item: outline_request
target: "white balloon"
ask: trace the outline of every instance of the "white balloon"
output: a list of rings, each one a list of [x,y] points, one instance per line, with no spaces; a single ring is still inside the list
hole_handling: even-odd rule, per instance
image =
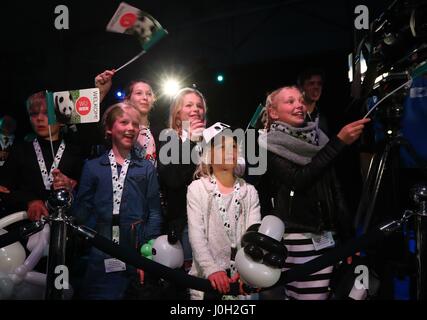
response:
[[[167,239],[167,235],[162,235],[157,238],[154,242],[152,247],[153,249],[153,261],[157,262],[161,264],[174,269],[182,266],[184,261],[184,255],[182,246],[180,241],[174,244],[170,244]]]
[[[16,268],[22,264],[25,260],[26,255],[25,250],[19,242],[15,242],[10,245],[6,246],[7,247],[0,248],[0,272],[9,273],[13,273]],[[0,229],[0,235],[7,233],[7,230]]]
[[[48,224],[46,224],[43,229],[43,230],[30,237],[36,236],[38,237],[33,238],[33,242],[31,246],[27,244],[27,248],[32,252],[27,258],[22,266],[15,270],[15,273],[22,275],[31,270],[33,270],[44,254],[49,242],[50,229]],[[34,239],[37,239],[37,242],[34,242]]]
[[[0,272],[0,300],[10,299],[12,296],[14,289],[14,283],[6,273],[2,272]]]
[[[236,266],[242,280],[251,286],[257,288],[264,288],[273,286],[280,278],[281,274],[281,268],[273,268],[265,265],[261,263],[255,262],[248,256],[244,252],[243,248],[237,251],[235,260]]]
[[[46,286],[46,280],[47,278],[46,274],[40,273],[39,272],[31,271],[26,274],[25,281],[39,286]]]
[[[31,236],[27,244],[27,248],[32,252],[25,260],[26,253],[22,245],[18,241],[4,248],[0,248],[0,299],[29,300],[44,299],[46,282],[46,275],[41,273],[31,271],[39,261],[42,256],[45,255],[48,248],[50,229],[47,223],[43,230]],[[0,235],[7,232],[1,228],[27,218],[25,211],[15,213],[1,219],[0,220]],[[68,290],[70,295],[72,296],[72,290]]]
[[[27,215],[26,211],[20,211],[4,217],[1,219],[0,220],[0,229],[2,229],[16,222],[21,221],[27,219]]]
[[[285,228],[283,221],[279,218],[275,216],[271,215],[268,215],[263,218],[260,226],[258,230],[261,233],[279,241],[281,240],[284,234]]]

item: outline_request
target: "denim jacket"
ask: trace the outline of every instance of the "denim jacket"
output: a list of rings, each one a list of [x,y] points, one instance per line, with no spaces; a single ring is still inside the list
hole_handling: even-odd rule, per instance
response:
[[[158,180],[155,168],[149,161],[140,159],[132,155],[124,185],[120,208],[120,245],[135,247],[136,243],[141,244],[160,235],[162,218],[160,203]],[[72,212],[78,223],[82,223],[96,229],[99,234],[107,238],[112,239],[113,197],[111,168],[107,152],[100,157],[86,162],[84,166],[78,192],[73,207]],[[127,272],[105,273],[104,260],[111,257],[92,247],[89,259],[89,266],[85,277],[88,282],[86,298],[103,299],[120,299],[127,286],[131,268],[127,266]]]

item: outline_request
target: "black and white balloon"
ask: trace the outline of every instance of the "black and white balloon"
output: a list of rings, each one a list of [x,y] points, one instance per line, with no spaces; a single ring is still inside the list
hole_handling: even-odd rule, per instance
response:
[[[269,215],[263,219],[258,231],[250,230],[242,237],[242,248],[237,251],[236,258],[236,267],[242,280],[250,286],[258,288],[265,288],[273,286],[280,278],[287,252],[285,247],[280,242],[284,233],[285,227],[281,219],[275,216]]]

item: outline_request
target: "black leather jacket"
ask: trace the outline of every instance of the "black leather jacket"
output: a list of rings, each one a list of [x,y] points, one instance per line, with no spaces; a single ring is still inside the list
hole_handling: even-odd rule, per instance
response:
[[[304,232],[319,233],[324,230],[337,231],[339,236],[344,239],[353,236],[351,220],[334,170],[332,166],[333,161],[346,145],[335,136],[313,157],[311,162],[304,166],[296,164],[271,152],[268,152],[268,161],[267,172],[264,176],[259,186],[261,205],[263,215],[273,214],[279,217],[285,222],[286,232]]]
[[[179,156],[180,162],[175,164],[163,164],[158,157],[158,171],[161,190],[163,194],[165,207],[163,209],[166,215],[165,218],[167,231],[173,229],[180,235],[187,224],[187,212],[186,214],[187,204],[186,199],[188,186],[193,180],[193,175],[197,167],[193,162],[187,163],[185,164],[180,161],[183,159],[183,150],[187,150],[191,153],[196,144],[196,143],[189,140],[183,143],[179,137],[172,136],[165,142],[161,142],[158,151],[167,143],[171,143],[171,138],[174,143],[178,144]],[[186,149],[184,149],[184,144],[187,144]]]

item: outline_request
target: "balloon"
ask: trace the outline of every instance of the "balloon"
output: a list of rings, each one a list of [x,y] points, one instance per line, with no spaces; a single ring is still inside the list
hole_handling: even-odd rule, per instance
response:
[[[22,220],[27,219],[27,215],[26,211],[20,211],[7,216],[0,219],[0,229],[2,229],[14,223]]]
[[[263,219],[259,228],[258,232],[259,232],[279,241],[281,240],[284,234],[285,228],[283,221],[279,218],[275,216],[271,215],[266,215]]]
[[[268,253],[264,256],[263,261],[263,263],[269,266],[276,268],[283,268],[285,263],[286,257],[282,255],[275,253]]]
[[[248,244],[248,245],[244,247],[244,252],[248,255],[255,261],[259,262],[262,261],[264,254],[264,252],[260,248],[253,244]]]
[[[143,245],[140,250],[141,256],[142,254],[145,258],[146,257],[150,255],[152,255],[152,246],[149,244],[147,243]]]
[[[274,252],[283,255],[287,255],[287,251],[285,246],[284,246],[278,241],[270,237],[258,232],[251,231],[245,233],[242,238],[241,242],[243,247],[247,246],[248,244],[252,244],[260,247],[268,252]]]
[[[252,224],[252,225],[248,227],[246,231],[248,232],[249,231],[258,231],[261,224],[259,223],[255,224]]]
[[[167,235],[162,235],[157,238],[154,243],[152,252],[154,261],[164,265],[173,269],[179,268],[183,265],[184,261],[184,255],[182,246],[180,241],[178,241],[174,244],[169,244]]]
[[[18,275],[24,276],[28,271],[33,270],[44,254],[48,245],[49,241],[50,229],[48,224],[46,224],[43,229],[43,230],[31,236],[33,242],[30,246],[28,241],[27,248],[30,250],[31,247],[31,254],[27,258],[23,264],[17,268],[16,267],[15,273]],[[38,240],[36,243],[34,239]]]
[[[237,252],[235,261],[237,269],[239,273],[242,280],[248,284],[253,287],[260,288],[264,288],[273,286],[280,278],[281,274],[281,269],[277,268],[272,268],[261,263],[255,262],[246,255],[245,256],[244,251],[245,250],[241,249]]]
[[[44,254],[46,254],[48,248],[50,229],[47,223],[41,231],[31,236],[30,237],[26,247],[32,252],[25,260],[26,252],[20,243],[16,242],[4,248],[0,248],[0,299],[26,299],[24,300],[44,299],[46,282],[46,275],[41,273],[31,271],[36,265]],[[22,211],[10,215],[0,219],[0,228],[5,227],[16,222],[27,218],[26,212]],[[4,230],[0,229],[0,235],[7,232]]]
[[[8,273],[12,273],[19,266],[24,262],[26,255],[25,250],[19,242],[16,242],[12,244],[2,248],[0,248],[0,272]],[[7,233],[7,230],[0,229],[0,235]]]
[[[46,274],[41,273],[32,271],[26,274],[25,281],[32,284],[40,286],[46,286],[46,280],[47,278]]]
[[[148,244],[152,246],[154,243],[155,239],[152,239],[148,241]]]
[[[13,282],[7,274],[3,272],[0,272],[0,300],[10,299],[12,296],[14,289],[14,284]]]

